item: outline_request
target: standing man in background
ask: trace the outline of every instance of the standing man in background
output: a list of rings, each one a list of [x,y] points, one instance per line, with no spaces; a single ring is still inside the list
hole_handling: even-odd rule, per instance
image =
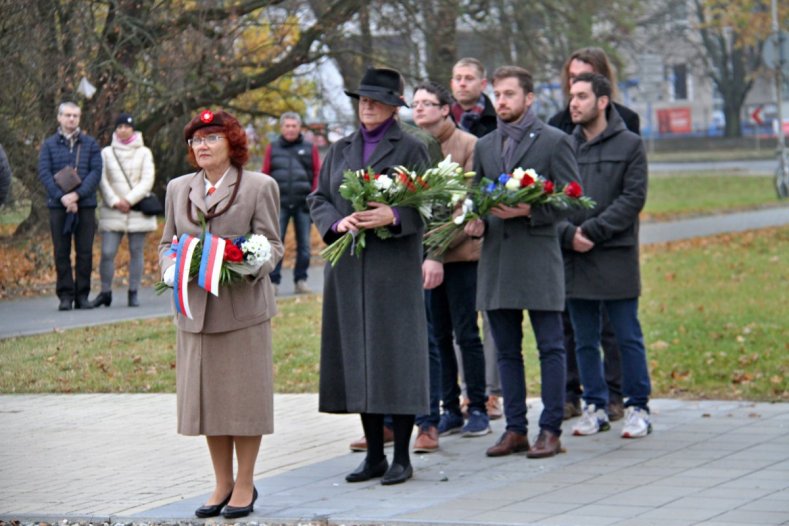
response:
[[[605,52],[600,47],[589,47],[576,50],[567,59],[562,69],[561,82],[563,93],[567,102],[565,109],[558,112],[549,119],[548,123],[571,135],[577,124],[572,120],[570,105],[570,92],[573,81],[582,73],[598,73],[607,78],[611,87],[611,98],[616,98],[616,88],[617,82],[614,68]],[[601,340],[604,356],[604,366],[606,382],[608,386],[608,405],[605,410],[610,421],[616,421],[624,417],[624,405],[622,391],[622,373],[620,353],[607,313],[603,310],[603,326]],[[572,326],[568,313],[565,309],[563,316],[567,357],[567,380],[564,419],[582,415],[581,404],[582,387],[575,354],[575,343]],[[627,129],[636,134],[640,134],[640,121],[638,113],[610,99],[609,103],[622,119]]]
[[[645,437],[652,429],[648,405],[651,386],[642,331],[638,317],[638,298],[641,291],[639,257],[639,214],[645,204],[647,191],[647,163],[643,142],[639,136],[626,129],[623,119],[610,103],[611,85],[604,75],[586,72],[576,77],[572,83],[570,105],[572,120],[578,125],[573,135],[577,145],[576,152],[582,184],[586,194],[597,203],[593,209],[575,211],[558,226],[564,252],[568,312],[572,321],[578,366],[583,386],[584,411],[573,429],[573,435],[589,435],[610,429],[609,418],[605,411],[609,401],[609,391],[605,381],[600,355],[601,313],[606,312],[613,328],[621,356],[623,393],[626,398],[625,423],[620,436],[627,438]]]
[[[490,99],[483,92],[487,85],[486,71],[482,63],[474,58],[467,57],[461,59],[454,65],[450,85],[455,102],[451,105],[451,114],[460,129],[480,138],[495,130],[497,126],[497,118],[495,108]],[[498,371],[496,347],[491,336],[487,314],[482,312],[482,324],[486,387],[488,398],[486,406],[488,416],[491,420],[500,419],[503,413],[500,401],[501,385]],[[463,379],[463,369],[460,368]]]
[[[277,181],[280,191],[280,216],[281,238],[284,245],[288,223],[293,220],[297,243],[296,262],[294,272],[294,289],[296,293],[310,293],[307,280],[311,254],[310,249],[310,234],[311,222],[306,199],[316,186],[320,169],[320,160],[317,147],[304,139],[301,131],[302,119],[296,112],[284,112],[280,118],[280,137],[266,148],[263,161],[262,172],[271,176]],[[271,274],[271,279],[277,292],[281,280],[282,260]]]
[[[59,311],[71,310],[73,305],[79,309],[90,309],[91,305],[88,299],[92,266],[92,248],[96,225],[95,210],[97,205],[96,190],[101,178],[102,166],[101,150],[94,138],[82,132],[79,126],[82,109],[73,102],[65,102],[59,105],[57,118],[59,125],[58,131],[44,141],[41,148],[38,166],[38,175],[48,194],[47,204],[50,216],[50,228],[52,237],[57,278],[56,291],[60,301]],[[76,187],[65,193],[56,182],[55,175],[67,166],[75,168],[81,181]],[[76,269],[72,274],[71,253],[72,241],[76,251]]]

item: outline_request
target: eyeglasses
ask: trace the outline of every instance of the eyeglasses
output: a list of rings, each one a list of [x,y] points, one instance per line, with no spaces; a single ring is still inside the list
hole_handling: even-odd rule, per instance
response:
[[[426,108],[440,107],[441,105],[440,103],[436,103],[429,101],[415,101],[413,102],[412,103],[412,107],[415,108],[423,107]]]
[[[212,134],[205,137],[188,139],[187,142],[189,146],[193,148],[198,147],[204,144],[213,145],[219,142],[220,140],[225,138],[223,135]]]

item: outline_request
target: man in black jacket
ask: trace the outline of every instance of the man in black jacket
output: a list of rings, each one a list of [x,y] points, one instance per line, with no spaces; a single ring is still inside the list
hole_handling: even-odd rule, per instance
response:
[[[455,65],[452,72],[451,85],[452,94],[456,101],[451,107],[451,112],[455,121],[460,128],[480,138],[496,129],[497,121],[495,109],[491,101],[483,92],[487,84],[484,67],[480,61],[474,58],[462,58]]]
[[[584,72],[572,82],[570,107],[571,119],[578,125],[573,135],[576,143],[576,154],[584,193],[596,202],[595,208],[575,211],[558,226],[564,254],[567,304],[575,338],[575,350],[583,388],[584,410],[580,420],[572,427],[574,435],[590,435],[611,428],[606,411],[609,395],[600,358],[601,314],[607,312],[619,347],[622,367],[622,391],[626,399],[625,423],[620,436],[627,438],[644,437],[652,431],[648,405],[651,386],[642,331],[638,317],[638,300],[641,290],[639,259],[639,214],[645,204],[647,191],[647,163],[643,142],[640,137],[627,129],[621,117],[610,105],[611,85],[603,75]]]
[[[571,118],[569,99],[570,87],[574,79],[584,73],[598,73],[606,77],[611,86],[612,96],[616,95],[616,76],[613,67],[604,51],[597,47],[580,48],[572,53],[563,66],[561,82],[567,106],[549,119],[548,123],[571,135],[577,125]],[[604,362],[606,381],[609,391],[609,404],[606,410],[610,421],[620,420],[624,415],[624,407],[622,394],[621,365],[620,355],[613,330],[606,315],[603,311],[603,330],[601,342],[604,354]],[[563,315],[565,333],[565,343],[567,355],[567,385],[564,417],[566,419],[581,415],[581,383],[574,351],[575,344],[572,327],[567,310]],[[640,123],[638,114],[626,107],[610,100],[609,103],[623,120],[628,130],[640,135]]]
[[[310,235],[311,221],[305,197],[315,189],[320,169],[320,161],[317,147],[309,142],[305,141],[301,131],[302,120],[296,112],[284,112],[280,118],[281,135],[277,140],[267,146],[264,156],[262,172],[272,176],[277,182],[280,190],[280,215],[281,237],[284,243],[288,223],[293,219],[297,247],[296,262],[294,271],[295,293],[310,293],[307,283],[308,271],[310,260]],[[277,290],[281,280],[281,272],[282,260],[271,274],[272,282]]]

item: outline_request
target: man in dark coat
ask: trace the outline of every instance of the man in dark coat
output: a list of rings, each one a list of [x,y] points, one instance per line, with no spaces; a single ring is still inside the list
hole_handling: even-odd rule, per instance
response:
[[[487,450],[487,456],[498,456],[525,451],[530,458],[548,457],[561,452],[560,436],[564,402],[565,358],[561,312],[564,308],[564,269],[556,224],[569,212],[552,206],[520,204],[514,207],[498,205],[484,220],[469,221],[464,231],[471,236],[484,236],[478,270],[477,308],[487,312],[498,353],[498,363],[504,397],[506,431],[495,445]],[[493,77],[498,123],[497,130],[478,141],[474,154],[477,179],[484,177],[494,180],[503,172],[510,173],[516,168],[533,169],[560,189],[569,183],[579,181],[571,137],[537,119],[531,107],[534,100],[533,81],[529,72],[520,67],[505,66],[497,69]],[[543,409],[538,438],[531,450],[527,438],[526,393],[522,352],[523,309],[528,310],[540,357]]]
[[[311,223],[306,198],[316,188],[320,165],[320,160],[317,147],[304,139],[301,129],[302,119],[296,112],[284,112],[280,118],[280,137],[266,148],[263,161],[262,172],[272,176],[277,182],[280,192],[280,219],[281,239],[284,243],[288,225],[292,218],[296,237],[296,259],[294,271],[294,289],[296,293],[310,293],[307,282],[310,259],[310,233]],[[270,276],[276,291],[281,281],[281,259]]]
[[[474,58],[465,57],[461,59],[454,65],[450,84],[455,101],[451,107],[452,115],[459,128],[476,136],[481,137],[495,130],[497,121],[494,106],[490,100],[483,92],[487,84],[484,67],[480,61]]]
[[[466,57],[459,60],[453,67],[450,85],[455,102],[450,106],[452,118],[460,129],[480,138],[495,130],[497,125],[497,120],[494,105],[483,91],[487,85],[486,71],[484,65],[476,58]],[[501,418],[502,410],[500,401],[501,385],[496,362],[496,348],[491,336],[487,315],[482,313],[482,323],[483,345],[485,364],[485,377],[487,394],[486,411],[491,420]],[[457,421],[445,420],[442,426],[442,433],[447,434],[461,430]],[[461,360],[460,349],[456,346],[457,360]],[[459,372],[465,382],[463,367]]]
[[[101,150],[94,138],[81,131],[79,127],[81,112],[80,107],[71,102],[64,102],[59,106],[57,118],[60,126],[57,132],[45,140],[41,148],[38,166],[38,175],[48,194],[47,204],[50,214],[50,226],[53,243],[57,279],[56,292],[60,300],[59,311],[72,310],[72,303],[79,309],[89,309],[90,276],[92,268],[92,248],[96,225],[95,210],[97,205],[96,190],[101,178],[102,170]],[[74,189],[64,192],[55,181],[55,175],[66,166],[75,167],[82,182]],[[72,241],[76,251],[76,273],[72,275],[71,254]]]
[[[598,73],[606,77],[611,84],[612,96],[616,96],[616,73],[605,51],[597,47],[588,47],[576,50],[567,59],[562,69],[561,82],[562,90],[567,103],[565,109],[558,112],[549,119],[549,124],[560,129],[566,133],[572,134],[576,126],[570,115],[569,96],[571,81],[584,72]],[[622,392],[622,375],[620,354],[613,330],[604,311],[603,316],[603,330],[601,340],[604,356],[604,369],[609,392],[609,402],[606,411],[611,421],[620,420],[624,415],[624,406]],[[567,380],[564,419],[581,416],[581,400],[582,388],[575,356],[575,343],[569,316],[565,309],[563,316],[565,332],[565,346],[567,354]],[[611,105],[623,119],[628,129],[634,133],[640,134],[640,123],[638,114],[623,105],[611,101]]]
[[[601,310],[606,309],[621,352],[626,413],[622,436],[626,438],[644,437],[651,431],[648,403],[651,387],[642,332],[638,318],[638,298],[640,291],[638,216],[645,203],[647,188],[647,163],[643,143],[639,136],[627,130],[619,114],[610,105],[611,85],[603,75],[583,72],[572,83],[570,109],[572,118],[578,125],[574,133],[577,144],[577,156],[583,189],[596,203],[595,208],[575,211],[559,228],[564,250],[568,305],[575,336],[577,361],[584,389],[584,411],[572,432],[576,435],[590,435],[610,428],[605,409],[608,403],[608,389],[603,374],[600,356]]]

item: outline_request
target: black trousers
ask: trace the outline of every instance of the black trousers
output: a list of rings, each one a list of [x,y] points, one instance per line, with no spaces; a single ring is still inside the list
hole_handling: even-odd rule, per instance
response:
[[[49,209],[50,213],[50,227],[53,244],[56,273],[56,294],[61,299],[87,298],[90,292],[90,280],[92,268],[92,248],[96,226],[95,207],[78,209],[77,216],[77,221],[70,233],[63,232],[67,219],[67,214],[64,208]],[[71,258],[72,242],[76,253],[76,264],[73,270]]]
[[[609,392],[609,402],[623,402],[622,387],[622,373],[620,352],[613,329],[604,308],[601,340],[604,357],[604,373]],[[582,387],[576,359],[574,334],[568,312],[565,308],[562,314],[564,329],[564,339],[566,352],[567,374],[565,399],[569,402],[579,402],[582,394]]]

